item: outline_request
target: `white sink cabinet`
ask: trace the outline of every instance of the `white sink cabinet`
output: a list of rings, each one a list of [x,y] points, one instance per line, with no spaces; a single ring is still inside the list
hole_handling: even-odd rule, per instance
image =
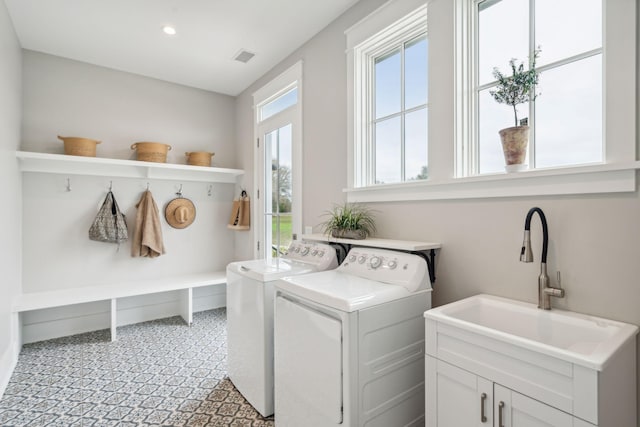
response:
[[[550,313],[539,310],[533,305],[484,295],[480,295],[425,312],[426,354],[425,364],[426,386],[425,418],[427,427],[611,427],[636,426],[636,341],[637,327],[603,319],[554,310]],[[580,343],[564,334],[568,324],[575,330],[584,333]],[[518,331],[527,330],[529,334],[512,335],[504,330]],[[505,328],[489,327],[495,319],[495,325],[505,324]],[[539,338],[534,335],[536,327],[541,330]],[[516,328],[510,321],[524,323]],[[561,343],[570,343],[572,347],[561,347]],[[560,336],[550,338],[558,329]],[[599,330],[590,333],[591,325]],[[508,317],[499,320],[501,313]]]
[[[476,427],[593,427],[594,425],[522,394],[435,358],[427,356],[426,361],[426,426],[459,427],[463,426]]]

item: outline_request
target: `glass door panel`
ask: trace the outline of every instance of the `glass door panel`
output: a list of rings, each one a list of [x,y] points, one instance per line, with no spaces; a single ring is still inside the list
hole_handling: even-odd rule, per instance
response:
[[[292,220],[292,125],[288,124],[264,134],[265,150],[264,180],[265,184],[264,208],[265,254],[267,258],[280,256],[285,254],[289,245],[293,239]]]

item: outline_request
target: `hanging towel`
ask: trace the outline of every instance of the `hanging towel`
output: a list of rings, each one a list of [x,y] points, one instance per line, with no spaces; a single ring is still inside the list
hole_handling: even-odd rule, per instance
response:
[[[165,254],[159,211],[150,191],[146,190],[143,194],[140,200],[136,206],[137,210],[135,227],[132,244],[132,257],[148,257],[152,258]]]
[[[234,199],[233,204],[232,211],[228,227],[230,229],[238,231],[245,231],[250,229],[250,201],[246,191],[242,190],[240,198]]]

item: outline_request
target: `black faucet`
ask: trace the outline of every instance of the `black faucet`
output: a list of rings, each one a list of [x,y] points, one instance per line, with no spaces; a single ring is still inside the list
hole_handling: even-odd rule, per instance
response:
[[[561,288],[556,288],[549,286],[549,278],[547,274],[547,268],[546,264],[547,260],[548,244],[548,228],[546,218],[542,210],[538,207],[534,207],[529,210],[526,217],[524,231],[524,237],[520,255],[520,261],[528,263],[533,262],[533,256],[531,248],[530,235],[530,226],[532,217],[534,213],[538,213],[541,220],[543,231],[543,244],[541,258],[541,272],[538,281],[538,308],[549,310],[551,309],[551,296],[564,298],[564,290]]]

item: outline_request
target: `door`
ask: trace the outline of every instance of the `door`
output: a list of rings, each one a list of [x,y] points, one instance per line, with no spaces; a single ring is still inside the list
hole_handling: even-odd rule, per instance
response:
[[[302,160],[301,65],[300,62],[254,94],[254,106],[256,113],[256,152],[255,156],[256,184],[256,258],[263,258],[267,259],[284,255],[290,243],[301,233],[302,201],[301,195],[302,181],[301,166]]]
[[[585,426],[590,424],[576,420],[573,416],[521,394],[494,383],[494,396],[495,414],[496,422],[495,427],[568,427]]]
[[[470,372],[461,369],[430,356],[426,356],[426,393],[425,416],[427,427],[493,427],[493,383]]]
[[[293,124],[289,122],[274,128],[264,126],[262,135],[263,145],[262,155],[263,161],[263,188],[261,204],[263,208],[263,226],[264,232],[263,236],[265,258],[278,257],[285,254],[288,247],[294,237],[293,220],[293,178],[292,174],[293,166]]]
[[[275,408],[278,426],[289,427],[317,427],[338,426],[343,422],[342,373],[342,321],[279,295],[276,299],[274,339],[275,379]]]

